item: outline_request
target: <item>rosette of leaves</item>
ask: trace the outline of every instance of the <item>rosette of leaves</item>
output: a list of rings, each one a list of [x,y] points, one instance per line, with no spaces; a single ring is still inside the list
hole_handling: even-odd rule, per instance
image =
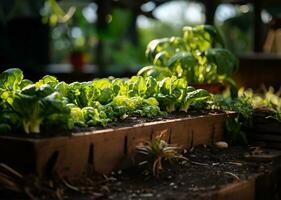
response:
[[[144,171],[146,175],[150,175],[158,177],[163,170],[164,170],[164,165],[163,167],[164,162],[170,162],[178,160],[187,160],[187,158],[186,158],[180,154],[181,148],[175,145],[169,144],[163,139],[164,135],[163,131],[161,134],[150,141],[143,142],[137,145],[136,149],[137,151],[136,157],[141,157],[137,160],[139,160],[138,164],[139,166],[144,168]]]

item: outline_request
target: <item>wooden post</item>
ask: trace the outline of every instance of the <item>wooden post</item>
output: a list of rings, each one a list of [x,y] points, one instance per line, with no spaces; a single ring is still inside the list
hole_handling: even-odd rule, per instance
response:
[[[261,17],[262,4],[261,0],[255,0],[254,2],[253,0],[254,10],[254,52],[262,52],[262,37],[261,28],[262,24]]]
[[[104,39],[106,31],[107,31],[108,25],[107,19],[111,11],[111,1],[109,0],[96,0],[97,6],[98,4],[97,14],[98,18],[97,19],[97,26],[98,37],[99,35],[98,41],[96,55],[96,62],[100,72],[104,71],[105,64],[106,64],[104,60]]]
[[[208,24],[213,25],[214,23],[214,17],[217,5],[215,1],[216,0],[208,0],[204,2],[205,6],[206,14],[206,24]]]

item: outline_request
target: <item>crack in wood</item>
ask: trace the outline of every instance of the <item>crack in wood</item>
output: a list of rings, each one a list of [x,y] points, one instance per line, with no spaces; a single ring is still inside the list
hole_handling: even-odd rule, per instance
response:
[[[55,151],[48,160],[45,166],[44,172],[43,175],[48,177],[52,176],[52,175],[55,171],[55,166],[57,162],[59,155],[59,151]]]
[[[94,161],[94,145],[92,142],[89,147],[88,158],[87,174],[88,175],[92,175],[95,170]]]
[[[191,136],[190,147],[192,148],[194,144],[194,132],[195,131],[191,130]]]
[[[128,153],[128,138],[127,134],[124,138],[124,155],[127,155]]]

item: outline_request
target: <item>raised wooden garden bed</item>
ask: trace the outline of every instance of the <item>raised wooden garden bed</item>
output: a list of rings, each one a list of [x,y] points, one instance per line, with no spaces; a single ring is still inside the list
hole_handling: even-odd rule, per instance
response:
[[[281,149],[281,123],[274,119],[267,116],[271,116],[273,114],[267,109],[259,109],[254,112],[253,119],[253,124],[252,129],[248,130],[248,134],[249,140],[251,144],[257,145],[270,148],[274,148]]]
[[[170,143],[177,144],[185,148],[189,148],[192,146],[202,144],[208,144],[222,139],[225,121],[227,115],[233,115],[230,113],[216,113],[199,116],[176,119],[167,119],[160,121],[138,124],[128,127],[112,128],[100,130],[89,130],[68,136],[64,136],[48,138],[24,138],[8,136],[0,136],[0,161],[24,173],[36,173],[42,177],[46,171],[54,166],[55,171],[59,173],[63,176],[73,176],[87,174],[96,171],[105,173],[117,169],[121,169],[127,167],[131,164],[136,145],[140,142],[146,140],[150,140],[164,131],[166,141]]]

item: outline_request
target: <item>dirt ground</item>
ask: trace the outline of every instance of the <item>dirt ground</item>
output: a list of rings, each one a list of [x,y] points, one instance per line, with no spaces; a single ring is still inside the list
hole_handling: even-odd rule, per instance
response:
[[[95,174],[89,177],[84,177],[68,179],[57,179],[45,181],[39,180],[35,177],[27,177],[23,180],[21,180],[20,184],[32,183],[29,189],[36,196],[38,200],[45,199],[49,200],[54,199],[67,199],[71,200],[114,199],[122,200],[137,199],[143,200],[150,199],[178,200],[185,199],[205,199],[214,191],[224,187],[232,183],[241,181],[260,173],[272,172],[273,166],[272,162],[249,161],[245,156],[261,151],[257,148],[233,146],[226,149],[220,149],[214,146],[201,145],[184,152],[184,156],[188,159],[173,163],[166,163],[162,172],[158,178],[149,177],[143,174],[143,169],[137,166],[126,170],[114,172],[106,175],[102,174]],[[0,200],[18,200],[31,199],[25,194],[19,194],[2,189],[0,181]],[[44,188],[48,184],[48,191]],[[265,154],[268,152],[261,152]]]
[[[198,146],[185,154],[190,161],[182,161],[177,164],[167,164],[159,178],[151,178],[144,176],[139,168],[131,168],[127,170],[115,172],[103,177],[99,176],[93,178],[70,180],[71,184],[77,186],[85,195],[68,194],[71,199],[83,200],[94,199],[162,199],[168,200],[177,199],[203,199],[212,192],[231,183],[238,182],[246,179],[259,173],[270,171],[272,167],[272,163],[268,162],[252,162],[246,161],[244,155],[251,153],[252,150],[246,147],[232,147],[224,150],[209,146]]]

